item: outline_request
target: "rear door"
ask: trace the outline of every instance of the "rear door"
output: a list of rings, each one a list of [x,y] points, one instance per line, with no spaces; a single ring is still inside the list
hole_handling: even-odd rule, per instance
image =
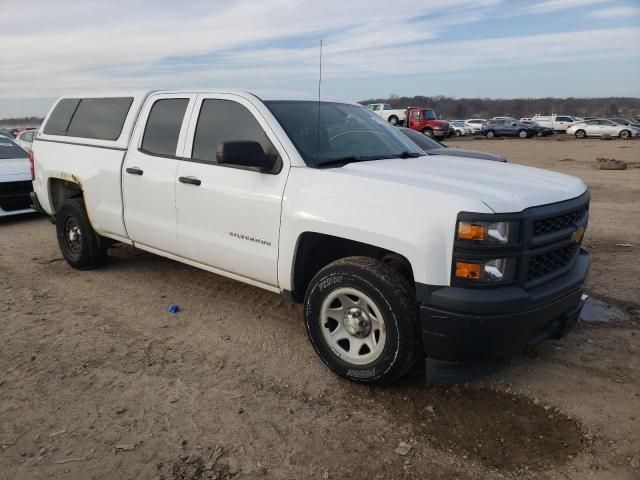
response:
[[[600,121],[602,128],[602,135],[618,136],[620,131],[620,126],[614,122],[607,120],[602,120]]]
[[[179,163],[178,151],[182,151],[187,128],[187,120],[196,98],[196,94],[159,94],[150,96],[143,107],[126,156],[122,174],[124,217],[128,237],[141,246],[148,247],[177,255],[175,194],[176,176]]]
[[[586,125],[585,129],[588,136],[601,136],[602,134],[602,127],[599,120],[591,120],[587,122],[586,121]]]
[[[278,286],[277,269],[278,247],[282,199],[289,168],[289,159],[258,107],[242,97],[229,94],[208,94],[199,96],[193,114],[185,145],[184,156],[177,173],[176,194],[178,247],[181,256],[232,276],[274,287]],[[249,168],[217,163],[216,153],[223,143],[233,141],[254,141],[260,143],[265,152],[279,157],[278,167],[268,174]]]

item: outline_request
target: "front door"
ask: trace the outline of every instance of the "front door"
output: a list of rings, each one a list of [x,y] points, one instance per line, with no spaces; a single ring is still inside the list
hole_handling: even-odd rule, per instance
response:
[[[162,94],[151,96],[146,102],[140,115],[124,163],[122,174],[124,213],[125,224],[128,236],[137,244],[177,255],[175,194],[177,169],[179,164],[178,151],[182,150],[187,129],[184,119],[188,119],[196,97],[195,95],[177,95]]]
[[[278,285],[277,270],[278,246],[282,199],[289,168],[289,160],[259,108],[243,97],[226,94],[198,96],[186,141],[184,155],[177,172],[176,194],[178,247],[181,256],[231,275],[274,287]],[[279,156],[278,167],[269,172],[261,172],[254,169],[218,163],[216,153],[223,142],[254,141],[261,144],[265,153]]]

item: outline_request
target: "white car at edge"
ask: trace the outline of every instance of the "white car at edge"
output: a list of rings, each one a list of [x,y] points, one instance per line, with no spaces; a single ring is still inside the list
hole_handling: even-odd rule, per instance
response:
[[[0,135],[0,217],[32,212],[30,195],[32,188],[30,168],[28,154],[24,149],[17,145],[15,141],[4,136]]]

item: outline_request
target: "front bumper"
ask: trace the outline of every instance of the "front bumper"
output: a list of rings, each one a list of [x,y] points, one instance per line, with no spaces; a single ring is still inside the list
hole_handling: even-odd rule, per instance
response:
[[[0,216],[5,216],[31,212],[33,211],[31,207],[30,194],[32,191],[32,185],[31,181],[22,181],[0,182]]]
[[[448,136],[450,132],[449,130],[439,130],[433,129],[432,131],[434,136],[437,137],[441,137]]]
[[[496,368],[505,360],[518,354],[527,346],[536,344],[548,338],[560,338],[570,331],[577,321],[584,302],[582,295],[590,263],[589,253],[582,249],[572,269],[564,275],[528,291],[516,286],[500,287],[492,289],[478,289],[455,287],[432,287],[422,286],[418,289],[422,342],[427,361],[427,380],[436,383],[446,383],[469,380]]]

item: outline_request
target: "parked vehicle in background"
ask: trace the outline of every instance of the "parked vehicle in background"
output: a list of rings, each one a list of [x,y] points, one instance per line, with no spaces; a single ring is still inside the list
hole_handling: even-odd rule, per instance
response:
[[[610,120],[618,124],[623,125],[634,126],[632,127],[640,128],[640,122],[633,120],[635,119],[625,118],[608,118],[608,120]]]
[[[472,134],[479,134],[483,124],[486,122],[486,119],[474,118],[470,119],[465,120],[465,124],[472,129]]]
[[[15,138],[11,130],[7,129],[0,129],[0,136],[3,136],[8,138],[13,139]]]
[[[555,132],[552,128],[548,127],[545,127],[532,120],[522,120],[520,123],[527,125],[534,128],[538,131],[538,136],[547,137],[545,136],[550,136],[555,134]]]
[[[38,131],[34,129],[29,129],[31,130],[26,130],[18,134],[16,138],[15,137],[15,142],[27,151],[29,151],[33,142],[34,138]]]
[[[625,138],[635,137],[640,136],[640,128],[619,124],[610,120],[600,118],[581,122],[574,124],[568,128],[566,133],[572,135],[579,139],[590,137],[598,137],[607,136]]]
[[[489,120],[483,124],[480,134],[489,138],[496,137],[518,137],[523,139],[535,136],[538,134],[538,130],[535,128],[513,120]]]
[[[33,190],[32,186],[29,159],[27,152],[12,140],[4,136],[0,136],[0,217],[25,213],[32,212],[30,194]]]
[[[443,120],[439,120],[433,109],[429,108],[424,108],[415,107],[407,109],[407,122],[406,126],[410,128],[418,131],[428,136],[441,138],[450,136],[450,127],[448,122]]]
[[[370,104],[366,106],[379,116],[395,126],[396,125],[404,122],[406,118],[406,110],[402,109],[394,109],[388,104]]]
[[[569,126],[576,122],[581,121],[582,118],[572,116],[564,115],[534,115],[530,120],[534,121],[540,125],[544,127],[552,128],[554,131],[561,132],[565,132]]]
[[[442,155],[429,157],[402,133],[357,103],[319,102],[314,96],[223,90],[207,91],[160,91],[89,97],[64,97],[55,103],[31,149],[35,205],[55,219],[58,243],[64,259],[75,269],[91,269],[106,263],[109,244],[120,242],[277,293],[304,304],[302,310],[309,339],[322,361],[338,374],[362,383],[390,383],[405,375],[419,359],[425,362],[427,379],[432,382],[467,381],[535,343],[564,336],[576,324],[584,302],[582,294],[589,266],[589,255],[580,245],[587,224],[590,193],[579,178],[525,166]]]
[[[486,152],[457,148],[451,148],[439,142],[435,139],[409,128],[403,127],[398,127],[400,131],[419,147],[429,155],[445,155],[457,157],[462,157],[503,162],[508,162],[504,157],[494,154]]]
[[[464,136],[473,134],[473,129],[466,125],[464,120],[453,120],[449,122],[450,126],[453,130],[453,135],[458,136]]]

